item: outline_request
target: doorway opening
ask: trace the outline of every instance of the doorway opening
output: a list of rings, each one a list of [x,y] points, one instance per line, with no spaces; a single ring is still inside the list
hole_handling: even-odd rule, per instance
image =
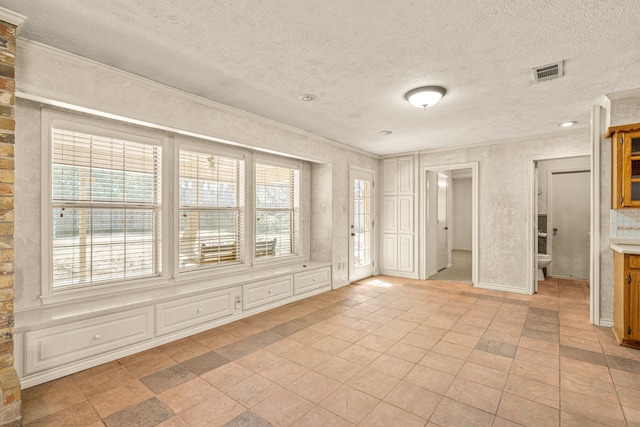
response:
[[[534,176],[534,226],[535,232],[533,252],[533,291],[537,292],[539,287],[552,278],[590,281],[591,261],[591,156],[574,157],[539,160],[534,162],[535,171]]]
[[[422,173],[423,187],[426,191],[422,194],[421,213],[421,240],[420,279],[453,281],[478,285],[477,208],[477,163],[469,163],[432,167],[424,167]]]

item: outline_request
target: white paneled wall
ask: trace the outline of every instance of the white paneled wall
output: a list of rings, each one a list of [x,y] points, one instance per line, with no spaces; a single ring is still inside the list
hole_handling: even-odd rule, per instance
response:
[[[382,256],[382,269],[380,273],[411,278],[418,278],[416,257],[417,229],[415,222],[415,212],[417,205],[415,156],[410,155],[393,158],[382,159],[383,181],[383,202],[382,219],[383,223],[381,240],[383,245]]]

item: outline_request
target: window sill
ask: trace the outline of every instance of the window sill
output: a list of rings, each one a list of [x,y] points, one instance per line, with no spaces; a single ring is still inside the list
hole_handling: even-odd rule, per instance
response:
[[[92,285],[68,289],[63,289],[55,290],[50,294],[39,296],[44,306],[77,302],[127,293],[148,290],[168,285],[170,282],[170,278],[159,276],[133,280]]]
[[[300,255],[290,255],[292,256],[287,256],[266,258],[258,259],[254,261],[253,269],[256,270],[263,268],[269,268],[275,266],[285,265],[290,264],[297,264],[301,263],[305,261],[304,257]]]
[[[216,278],[230,276],[237,274],[242,274],[252,270],[251,266],[247,264],[234,264],[236,265],[213,267],[189,270],[178,273],[173,277],[176,284],[211,278]]]
[[[42,306],[55,306],[80,303],[101,299],[105,300],[125,294],[144,293],[151,291],[157,291],[163,294],[167,292],[174,294],[179,294],[218,288],[265,278],[276,275],[283,275],[306,270],[308,266],[318,264],[305,259],[301,256],[292,256],[275,259],[265,259],[256,261],[254,265],[242,264],[217,268],[210,268],[179,273],[173,277],[152,277],[120,282],[99,284],[88,286],[56,290],[49,294],[40,296]]]

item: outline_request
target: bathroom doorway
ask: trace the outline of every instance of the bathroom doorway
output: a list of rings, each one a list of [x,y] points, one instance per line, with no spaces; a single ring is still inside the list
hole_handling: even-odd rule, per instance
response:
[[[553,278],[569,278],[590,280],[591,180],[591,157],[586,155],[582,156],[538,160],[534,162],[534,189],[535,187],[533,226],[534,230],[533,251],[533,291],[537,292],[543,272],[546,280]],[[548,261],[540,262],[543,258]]]
[[[477,217],[477,163],[469,163],[434,167],[423,167],[421,178],[425,191],[422,195],[420,230],[421,238],[420,279],[442,280],[471,283],[476,287],[478,282]]]

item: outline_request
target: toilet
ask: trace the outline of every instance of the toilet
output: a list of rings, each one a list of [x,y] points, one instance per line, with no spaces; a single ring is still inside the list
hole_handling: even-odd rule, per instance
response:
[[[547,254],[539,254],[541,253],[537,254],[538,272],[538,281],[542,281],[545,280],[544,271],[543,273],[543,268],[545,268],[549,265],[552,260],[551,255]]]

